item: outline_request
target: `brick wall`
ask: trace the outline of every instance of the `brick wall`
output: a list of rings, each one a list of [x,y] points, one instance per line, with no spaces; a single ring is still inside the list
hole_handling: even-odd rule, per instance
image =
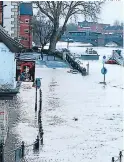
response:
[[[20,20],[20,30],[19,35],[21,39],[22,37],[22,40],[20,42],[27,48],[32,48],[32,35],[31,22],[32,16],[26,15],[20,15],[19,22]]]

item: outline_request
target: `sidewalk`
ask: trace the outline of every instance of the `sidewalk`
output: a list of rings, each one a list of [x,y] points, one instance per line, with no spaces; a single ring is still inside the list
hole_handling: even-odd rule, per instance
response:
[[[37,120],[35,114],[35,106],[34,108],[35,102],[35,90],[36,89],[32,88],[32,83],[23,83],[21,86],[20,92],[12,101],[8,101],[4,103],[8,108],[9,118],[9,131],[8,136],[6,141],[5,152],[6,153],[7,153],[5,157],[5,162],[14,162],[14,158],[15,152],[14,152],[9,155],[7,152],[9,152],[15,149],[20,146],[21,146],[21,142],[24,140],[24,136],[27,140],[25,143],[26,145],[28,140],[28,143],[28,144],[32,144],[35,140],[37,136],[38,131],[37,124]]]

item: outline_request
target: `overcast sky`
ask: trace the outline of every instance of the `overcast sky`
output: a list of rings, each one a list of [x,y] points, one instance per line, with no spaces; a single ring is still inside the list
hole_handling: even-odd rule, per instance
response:
[[[102,12],[100,17],[101,19],[100,21],[105,23],[109,23],[111,24],[116,20],[118,20],[124,22],[124,1],[122,0],[112,0],[114,1],[110,0],[107,0],[103,7]]]
[[[120,22],[124,22],[124,0],[106,0],[104,5],[102,7],[101,13],[99,17],[100,17],[100,18],[99,22],[102,23],[112,24],[115,22],[113,21],[119,20]],[[83,21],[81,15],[79,18],[79,21]]]
[[[102,7],[101,15],[99,16],[100,18],[99,22],[101,23],[105,23],[113,25],[112,24],[115,22],[113,21],[119,20],[120,22],[124,22],[124,0],[105,0],[105,3]],[[82,21],[85,20],[81,17],[83,16],[79,16],[77,20],[78,23],[78,21]],[[63,24],[63,21],[62,22]]]

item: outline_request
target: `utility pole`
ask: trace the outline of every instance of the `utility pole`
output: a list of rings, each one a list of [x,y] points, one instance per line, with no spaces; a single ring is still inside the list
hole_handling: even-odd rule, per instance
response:
[[[105,73],[103,74],[104,76],[104,81],[103,81],[105,85]],[[103,64],[103,70],[105,67],[103,62]]]

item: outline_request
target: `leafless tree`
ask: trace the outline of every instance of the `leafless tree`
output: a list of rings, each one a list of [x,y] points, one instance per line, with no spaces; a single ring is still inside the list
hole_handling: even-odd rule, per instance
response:
[[[52,52],[56,51],[55,50],[57,41],[60,40],[61,36],[63,35],[65,30],[66,30],[66,25],[69,19],[73,16],[75,16],[81,14],[86,18],[93,18],[91,19],[95,21],[98,19],[98,15],[100,14],[102,4],[105,2],[101,1],[65,1],[34,1],[34,2],[41,12],[42,13],[48,17],[49,19],[53,24],[53,30],[51,35],[50,42],[49,50]],[[60,21],[64,22],[63,23],[63,24],[60,31]]]
[[[35,42],[39,42],[42,48],[43,49],[46,44],[50,42],[50,38],[53,30],[53,26],[51,21],[47,18],[41,14],[39,12],[38,15],[34,16],[32,20],[33,35]]]
[[[124,23],[122,21],[121,24],[122,28],[124,25]]]
[[[119,20],[115,20],[113,25],[116,26],[120,26],[120,21]]]

